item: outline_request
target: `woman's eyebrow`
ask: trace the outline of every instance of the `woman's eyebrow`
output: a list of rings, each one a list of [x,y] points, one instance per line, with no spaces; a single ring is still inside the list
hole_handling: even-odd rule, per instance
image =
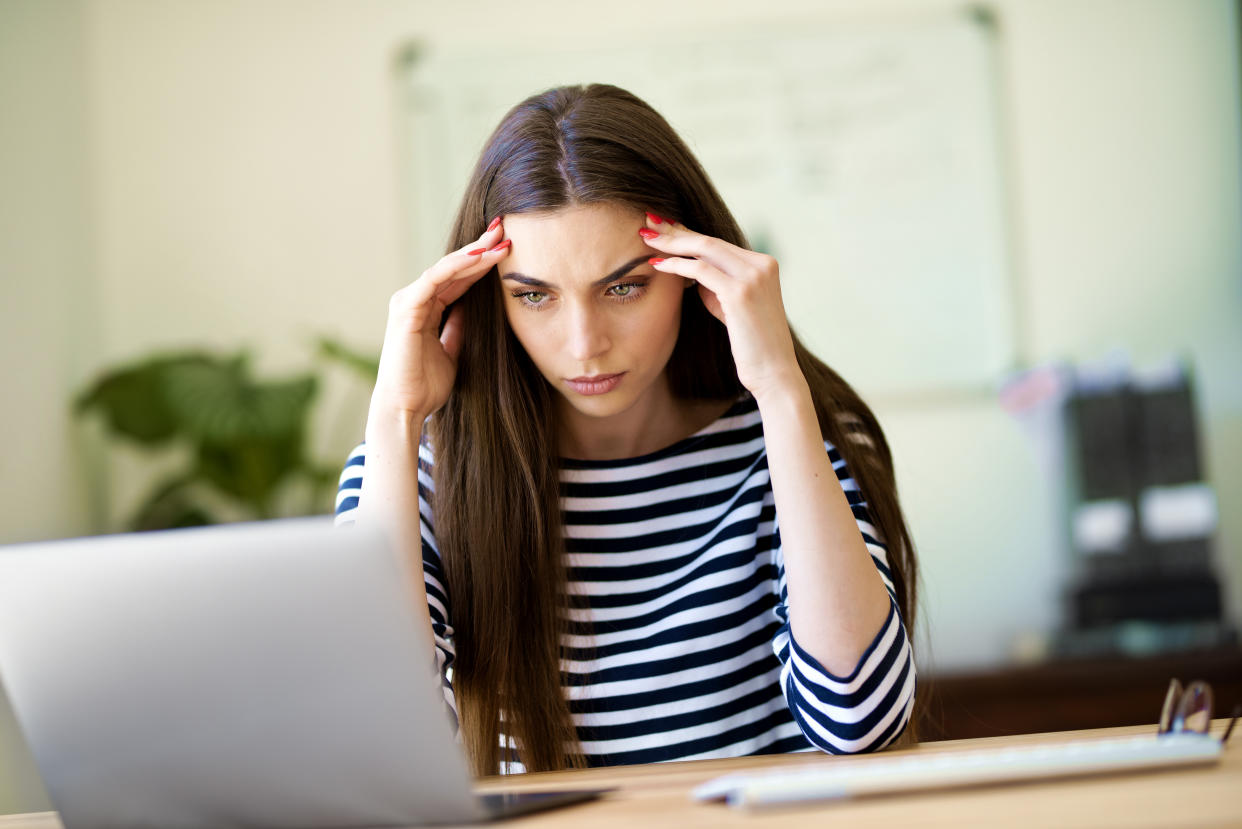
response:
[[[651,254],[644,254],[626,263],[613,271],[608,275],[592,283],[592,287],[601,287],[624,277],[631,270],[640,264],[647,262]],[[514,281],[528,286],[555,290],[556,286],[538,279],[516,272],[512,272],[501,276],[502,280]]]

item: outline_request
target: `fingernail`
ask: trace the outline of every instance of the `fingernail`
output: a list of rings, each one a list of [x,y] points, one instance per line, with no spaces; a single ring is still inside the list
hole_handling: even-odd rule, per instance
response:
[[[497,215],[491,222],[487,228],[488,233],[493,230],[500,225],[501,221],[501,217]]]
[[[501,250],[511,245],[511,239],[505,239],[505,240],[493,247],[487,250],[490,252]]]
[[[661,224],[663,220],[658,216],[650,212],[646,212],[647,217],[655,224]]]
[[[648,228],[642,228],[637,232],[646,239],[652,239],[656,238],[660,235],[659,232]]]
[[[653,257],[648,260],[650,265],[657,265],[665,261],[665,258]]]
[[[465,253],[471,256],[478,255],[483,253],[487,250],[482,247],[470,250]]]

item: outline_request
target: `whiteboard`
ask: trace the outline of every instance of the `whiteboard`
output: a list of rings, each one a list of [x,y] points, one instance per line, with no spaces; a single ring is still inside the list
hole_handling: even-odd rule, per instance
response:
[[[1015,362],[1016,347],[995,71],[997,36],[989,17],[965,8],[911,18],[864,22],[809,21],[807,25],[718,30],[679,38],[676,50],[659,43],[536,43],[520,38],[516,46],[411,44],[402,72],[412,252],[419,272],[443,255],[453,215],[485,140],[511,107],[533,93],[562,84],[604,82],[621,86],[652,104],[688,142],[755,247],[777,257],[788,316],[803,341],[866,396],[988,386]]]

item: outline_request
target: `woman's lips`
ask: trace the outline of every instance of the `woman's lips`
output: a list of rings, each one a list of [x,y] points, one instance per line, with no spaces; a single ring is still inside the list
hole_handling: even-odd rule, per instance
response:
[[[580,394],[587,395],[595,395],[607,393],[615,388],[621,381],[625,372],[614,374],[598,375],[591,377],[581,377],[565,380],[571,389]]]

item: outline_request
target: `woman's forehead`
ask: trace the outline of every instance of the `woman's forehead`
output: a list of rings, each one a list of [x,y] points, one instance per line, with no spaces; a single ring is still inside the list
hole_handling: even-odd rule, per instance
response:
[[[504,218],[505,237],[514,240],[509,254],[498,266],[502,278],[514,273],[559,286],[588,285],[648,249],[637,231],[644,226],[644,213],[637,208],[611,203],[567,207],[552,211],[507,214]]]

